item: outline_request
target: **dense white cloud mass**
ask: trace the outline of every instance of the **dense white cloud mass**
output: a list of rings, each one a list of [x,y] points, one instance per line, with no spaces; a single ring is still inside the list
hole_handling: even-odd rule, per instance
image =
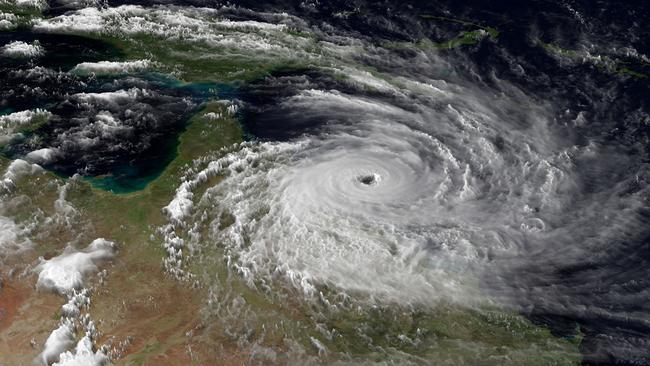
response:
[[[47,121],[52,115],[50,112],[40,109],[30,110],[16,112],[2,116],[0,116],[0,144],[6,143],[16,138],[21,136],[20,130],[27,127],[36,122]]]
[[[63,319],[60,324],[59,327],[52,331],[45,342],[44,349],[40,356],[42,363],[46,365],[51,365],[59,360],[59,355],[74,345],[74,323],[69,319]]]
[[[11,253],[19,252],[33,246],[33,244],[26,235],[29,231],[21,225],[16,224],[14,221],[8,218],[0,216],[0,248],[1,252],[0,257],[6,256]]]
[[[67,33],[96,33],[110,35],[152,35],[163,39],[187,42],[204,42],[211,46],[231,46],[236,48],[265,50],[282,47],[263,35],[269,32],[276,34],[283,32],[288,27],[284,24],[275,24],[248,20],[244,21],[234,21],[226,19],[221,19],[218,10],[206,8],[164,7],[149,8],[133,5],[125,5],[106,9],[85,8],[72,13],[49,19],[41,19],[33,26],[36,30],[48,32]]]
[[[10,163],[5,172],[2,178],[2,181],[0,185],[6,189],[9,189],[16,185],[22,177],[32,175],[36,173],[42,172],[43,170],[39,165],[35,164],[31,164],[21,159],[16,159]]]
[[[100,366],[108,363],[109,361],[108,357],[101,351],[93,351],[93,347],[92,342],[89,337],[85,336],[77,343],[74,353],[67,351],[59,355],[59,362],[54,363],[53,366]]]
[[[15,6],[20,8],[45,9],[49,6],[46,0],[0,0],[0,5],[4,5]]]
[[[97,264],[101,261],[109,259],[113,257],[116,244],[101,238],[94,240],[83,252],[77,252],[71,249],[68,250],[62,254],[48,260],[43,260],[35,270],[38,274],[38,279],[37,286],[63,294],[70,293],[72,290],[81,288],[83,284],[84,276],[97,271]]]
[[[136,72],[146,70],[152,66],[152,62],[149,60],[137,60],[135,61],[116,62],[114,61],[86,62],[78,64],[73,68],[72,72],[81,73],[110,74],[114,74]]]
[[[37,42],[31,43],[31,44],[20,41],[15,41],[2,46],[0,53],[5,56],[12,57],[20,57],[29,58],[38,56],[43,55],[45,51],[41,45]]]
[[[124,5],[119,7],[102,9],[90,7],[79,10],[75,12],[50,19],[44,19],[34,25],[34,29],[48,31],[94,32],[109,34],[152,34],[166,38],[188,38],[188,40],[204,40],[220,38],[217,34],[213,34],[215,29],[251,31],[249,30],[264,31],[285,30],[286,24],[275,24],[249,20],[237,21],[220,18],[218,10],[209,8],[165,7],[147,8],[135,5]]]
[[[44,148],[36,150],[30,152],[25,156],[27,160],[32,161],[39,164],[49,163],[53,160],[57,153],[56,149],[50,148]]]
[[[17,18],[14,14],[9,13],[5,13],[0,11],[0,30],[8,30],[12,29],[16,26],[16,22]]]
[[[12,127],[18,126],[25,125],[31,122],[37,118],[42,118],[46,119],[51,117],[51,113],[45,110],[41,109],[34,110],[28,110],[22,111],[0,116],[0,127],[4,130],[11,126]]]
[[[305,26],[300,19],[284,14],[258,14],[258,20],[229,20],[224,14],[226,7],[220,9],[168,6],[159,6],[148,8],[136,5],[124,5],[119,7],[101,8],[89,7],[64,14],[53,18],[35,20],[34,29],[41,32],[65,34],[87,34],[117,37],[129,37],[156,46],[156,42],[166,42],[168,46],[161,45],[161,51],[170,51],[170,55],[187,59],[193,62],[224,62],[231,64],[236,61],[243,62],[266,60],[275,63],[290,59],[312,60],[317,63],[321,56],[313,49],[315,45],[312,38],[296,36],[289,31]],[[92,67],[97,69],[99,64]]]

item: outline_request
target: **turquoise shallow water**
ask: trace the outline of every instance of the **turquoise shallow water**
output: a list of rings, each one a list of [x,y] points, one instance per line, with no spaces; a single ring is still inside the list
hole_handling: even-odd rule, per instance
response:
[[[166,137],[156,146],[142,154],[141,158],[134,161],[125,161],[114,164],[109,174],[98,176],[89,176],[85,177],[94,187],[120,194],[130,193],[144,189],[148,184],[160,176],[167,166],[176,158],[179,138],[185,129],[188,118],[183,121],[183,128],[177,133]],[[146,78],[169,88],[178,89],[181,93],[204,102],[215,99],[230,99],[236,96],[236,89],[230,85],[213,83],[184,83],[157,73],[148,73]],[[196,113],[202,108],[198,107]]]
[[[166,146],[160,146],[155,153],[155,157],[153,154],[145,161],[138,161],[137,163],[127,162],[119,163],[114,166],[111,173],[101,176],[91,176],[83,177],[94,187],[120,194],[124,194],[142,190],[151,182],[160,176],[169,163],[177,156],[178,134],[166,140]]]

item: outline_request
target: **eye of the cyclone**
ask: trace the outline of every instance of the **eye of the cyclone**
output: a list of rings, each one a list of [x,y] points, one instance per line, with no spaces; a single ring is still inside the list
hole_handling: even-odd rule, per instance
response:
[[[374,174],[371,174],[361,175],[357,177],[357,180],[361,183],[368,186],[376,185],[379,182],[380,178],[378,174],[372,173]]]

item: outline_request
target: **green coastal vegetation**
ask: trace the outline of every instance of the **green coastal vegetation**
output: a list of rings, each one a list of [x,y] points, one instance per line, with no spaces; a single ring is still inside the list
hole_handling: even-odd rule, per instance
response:
[[[649,76],[645,73],[639,71],[650,67],[650,64],[645,62],[632,62],[615,56],[605,55],[600,55],[594,56],[585,51],[580,51],[564,48],[554,44],[545,42],[538,40],[539,45],[551,55],[569,60],[576,63],[589,63],[595,65],[598,69],[607,74],[622,77],[630,77],[640,79],[644,79]]]

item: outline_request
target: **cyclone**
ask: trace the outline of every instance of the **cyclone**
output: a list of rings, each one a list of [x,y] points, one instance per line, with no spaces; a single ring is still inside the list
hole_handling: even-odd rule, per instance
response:
[[[624,237],[637,244],[644,227],[643,200],[648,188],[640,182],[647,173],[643,168],[633,177],[624,178],[618,173],[633,168],[624,156],[596,141],[578,143],[569,125],[557,123],[554,106],[502,80],[495,89],[460,78],[442,81],[413,72],[396,77],[344,69],[345,81],[333,80],[327,73],[305,76],[280,74],[252,87],[244,122],[254,138],[249,142],[194,161],[173,201],[165,209],[171,221],[169,228],[183,232],[191,251],[200,254],[221,247],[223,261],[255,290],[272,295],[280,288],[331,309],[389,305],[433,309],[447,303],[479,309],[495,305],[516,311],[603,320],[612,325],[630,321],[640,328],[648,326],[641,313],[632,314],[619,310],[636,301],[634,296],[613,307],[609,304],[621,298],[614,292],[603,296],[598,286],[600,279],[618,275],[618,269],[605,264],[623,256],[635,263],[642,258],[626,257],[627,245],[610,245]],[[645,337],[629,333],[614,341],[612,348],[643,347]],[[585,278],[563,281],[583,271],[586,258],[600,252]],[[290,90],[270,100],[255,96],[270,90]],[[209,177],[218,177],[218,184],[212,184]]]
[[[440,96],[432,98],[407,88],[372,97],[347,94],[334,90],[303,89],[282,101],[282,109],[303,120],[301,136],[281,142],[253,142],[245,148],[216,160],[196,177],[229,172],[224,181],[206,191],[194,211],[212,218],[209,243],[224,243],[236,269],[252,282],[282,279],[312,297],[325,285],[359,298],[393,302],[434,304],[440,299],[471,303],[491,300],[490,289],[479,281],[484,276],[498,276],[498,261],[508,257],[525,259],[530,253],[526,246],[527,237],[544,235],[568,200],[567,194],[576,184],[571,175],[571,162],[562,140],[545,118],[543,107],[532,108],[530,112],[510,116],[502,111],[522,95],[496,99],[475,88],[438,83]],[[435,87],[430,82],[412,80],[411,85]],[[234,222],[225,228],[221,221],[230,216]],[[516,101],[534,105],[531,99]]]

